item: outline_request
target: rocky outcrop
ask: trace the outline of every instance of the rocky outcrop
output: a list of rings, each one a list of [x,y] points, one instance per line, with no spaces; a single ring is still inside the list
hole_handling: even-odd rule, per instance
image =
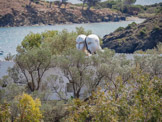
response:
[[[111,10],[106,8],[104,9],[100,9],[94,10],[96,9],[91,9],[90,11],[82,10],[81,7],[68,3],[65,8],[63,4],[60,8],[57,3],[53,4],[49,8],[49,3],[44,2],[34,3],[32,3],[29,7],[29,2],[28,0],[24,1],[14,0],[15,1],[9,0],[0,0],[0,27],[13,26],[35,25],[43,25],[41,24],[50,25],[57,24],[74,23],[78,23],[97,22],[101,22],[114,21],[125,20],[125,16],[122,13],[114,11]]]
[[[120,27],[114,32],[104,36],[103,41],[103,48],[108,48],[113,49],[118,53],[132,53],[137,50],[141,50],[145,51],[145,50],[154,48],[160,42],[162,42],[162,14],[159,14],[154,17],[148,19],[142,23],[138,25],[135,23],[133,23],[129,25],[125,28]]]

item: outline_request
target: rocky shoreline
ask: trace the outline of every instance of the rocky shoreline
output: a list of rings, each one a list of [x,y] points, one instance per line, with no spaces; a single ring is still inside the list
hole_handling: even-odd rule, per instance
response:
[[[58,24],[77,23],[89,23],[100,22],[117,21],[126,20],[126,15],[125,15],[118,11],[114,11],[107,8],[101,9],[92,9],[88,11],[86,10],[82,10],[82,8],[78,6],[68,3],[66,6],[66,8],[63,4],[60,8],[57,4],[55,4],[50,7],[48,7],[48,4],[44,2],[38,3],[40,4],[32,3],[31,7],[27,5],[29,4],[25,1],[21,2],[18,0],[14,1],[13,4],[10,0],[10,4],[5,2],[5,1],[0,0],[1,5],[0,6],[0,27],[6,27],[23,26],[42,25],[53,25]],[[8,4],[8,6],[7,8],[2,5],[4,4]]]
[[[125,28],[120,27],[114,32],[104,36],[103,40],[103,44],[102,47],[112,49],[116,51],[116,53],[132,53],[138,50],[142,50],[144,51],[148,49],[152,49],[155,48],[158,43],[162,42],[162,14],[159,14],[151,18],[146,19],[143,23],[139,24],[133,23],[129,25]]]

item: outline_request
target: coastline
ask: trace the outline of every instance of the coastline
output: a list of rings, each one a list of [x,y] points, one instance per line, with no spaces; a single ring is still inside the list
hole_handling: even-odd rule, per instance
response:
[[[46,2],[40,2],[39,4],[33,3],[29,6],[27,1],[20,2],[19,0],[18,0],[7,2],[2,0],[0,8],[1,9],[0,14],[0,27],[11,27],[30,26],[36,26],[62,24],[69,24],[73,23],[74,24],[79,23],[77,24],[85,23],[104,22],[125,20],[127,16],[119,11],[116,11],[108,8],[94,9],[93,8],[89,10],[82,10],[82,7],[74,5],[69,3],[64,7],[58,7],[57,3],[51,6],[51,9]]]
[[[49,24],[37,24],[29,25],[15,26],[9,26],[1,27],[0,25],[0,28],[5,28],[20,27],[32,27],[47,26],[52,26],[63,25],[67,25],[80,24],[84,24],[99,23],[103,23],[112,22],[116,22],[131,21],[135,21],[146,20],[146,18],[142,18],[135,16],[129,16],[124,19],[126,20],[112,21],[105,21],[107,22],[103,21],[97,22],[99,21],[93,22],[85,22],[77,23],[69,22],[63,23]]]
[[[128,16],[127,18],[126,16],[126,21],[135,21],[142,20],[146,20],[146,18],[142,18],[135,16]]]

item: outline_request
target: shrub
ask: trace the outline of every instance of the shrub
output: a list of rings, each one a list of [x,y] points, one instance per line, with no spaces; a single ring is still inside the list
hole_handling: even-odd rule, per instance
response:
[[[130,23],[132,24],[128,24],[128,27],[127,25],[126,29],[130,29],[136,27],[137,24],[134,22]]]
[[[38,34],[31,33],[27,35],[24,39],[21,44],[23,48],[28,49],[29,48],[30,49],[34,47],[39,47],[41,43],[41,35],[37,33]]]
[[[123,85],[123,82],[120,76],[116,78],[117,87],[111,87],[110,83],[107,84],[108,89],[105,93],[104,91],[100,89],[96,92],[92,94],[88,101],[83,101],[78,99],[74,99],[72,106],[68,108],[71,111],[69,116],[67,117],[67,121],[74,121],[72,122],[83,121],[115,121],[160,121],[160,107],[161,103],[160,102],[159,87],[157,88],[158,83],[160,85],[160,80],[162,79],[155,78],[157,77],[152,78],[147,74],[141,74],[139,69],[139,73],[136,68],[137,72],[133,72],[133,77],[132,81],[128,82],[129,85]]]
[[[91,31],[85,31],[84,28],[80,27],[78,28],[76,28],[76,32],[69,32],[65,29],[60,32],[56,31],[47,31],[40,34],[38,33],[35,34],[33,33],[28,34],[24,39],[21,44],[21,46],[18,46],[17,49],[18,52],[22,52],[32,49],[30,48],[41,47],[46,47],[44,46],[50,47],[52,54],[61,54],[62,52],[67,50],[71,48],[75,48],[75,41],[78,35],[83,34],[88,35],[92,33]]]
[[[12,61],[12,60],[14,56],[15,55],[13,55],[10,53],[9,52],[5,58],[6,61]]]
[[[52,54],[57,55],[57,54],[61,54],[61,53],[70,49],[74,49],[75,47],[75,43],[76,45],[75,41],[78,35],[83,34],[88,35],[92,33],[91,31],[85,31],[84,28],[80,27],[81,28],[76,28],[76,32],[69,32],[66,30],[65,29],[60,32],[57,32],[53,37],[51,36],[43,39],[45,40],[42,41],[46,42],[48,42],[44,44],[49,47],[50,47],[50,51],[51,49]]]
[[[127,13],[133,15],[139,14],[138,13],[143,11],[143,7],[140,5],[125,5],[123,9],[122,10],[123,13]]]
[[[120,27],[116,29],[115,32],[118,32],[124,30],[124,27]]]
[[[1,104],[0,105],[0,122],[6,122],[10,121],[11,114],[9,106],[9,104],[5,103]]]
[[[139,36],[143,37],[146,36],[146,32],[143,30],[142,29],[139,33]]]
[[[46,103],[42,104],[41,110],[43,110],[43,116],[44,116],[43,120],[46,122],[61,122],[61,119],[65,117],[64,116],[68,114],[68,109],[67,111],[66,107],[67,109],[66,104],[62,103],[58,105],[56,103],[60,102],[59,101],[55,101],[55,104],[51,103],[54,101],[47,101]]]
[[[21,95],[23,96],[18,96],[17,100],[18,99],[19,116],[16,118],[16,121],[28,121],[37,122],[41,121],[42,117],[43,117],[41,113],[39,108],[41,105],[41,103],[39,99],[37,99],[33,100],[33,99],[30,95],[26,94]]]

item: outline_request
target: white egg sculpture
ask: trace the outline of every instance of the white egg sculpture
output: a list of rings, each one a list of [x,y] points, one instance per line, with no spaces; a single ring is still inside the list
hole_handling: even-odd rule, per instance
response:
[[[87,51],[88,49],[91,54],[93,54],[97,52],[95,51],[102,50],[101,46],[100,45],[100,41],[98,36],[94,34],[89,35],[87,36],[85,42],[86,40],[87,47]]]
[[[78,50],[82,50],[82,51],[86,49],[85,45],[85,41],[86,35],[79,35],[76,39],[76,47]]]
[[[94,34],[88,35],[88,36],[81,34],[83,35],[79,35],[76,40],[76,47],[78,50],[82,50],[84,52],[88,55],[90,56],[92,54],[96,53],[96,51],[101,50],[102,52],[102,49],[100,45],[100,41],[98,36]]]

